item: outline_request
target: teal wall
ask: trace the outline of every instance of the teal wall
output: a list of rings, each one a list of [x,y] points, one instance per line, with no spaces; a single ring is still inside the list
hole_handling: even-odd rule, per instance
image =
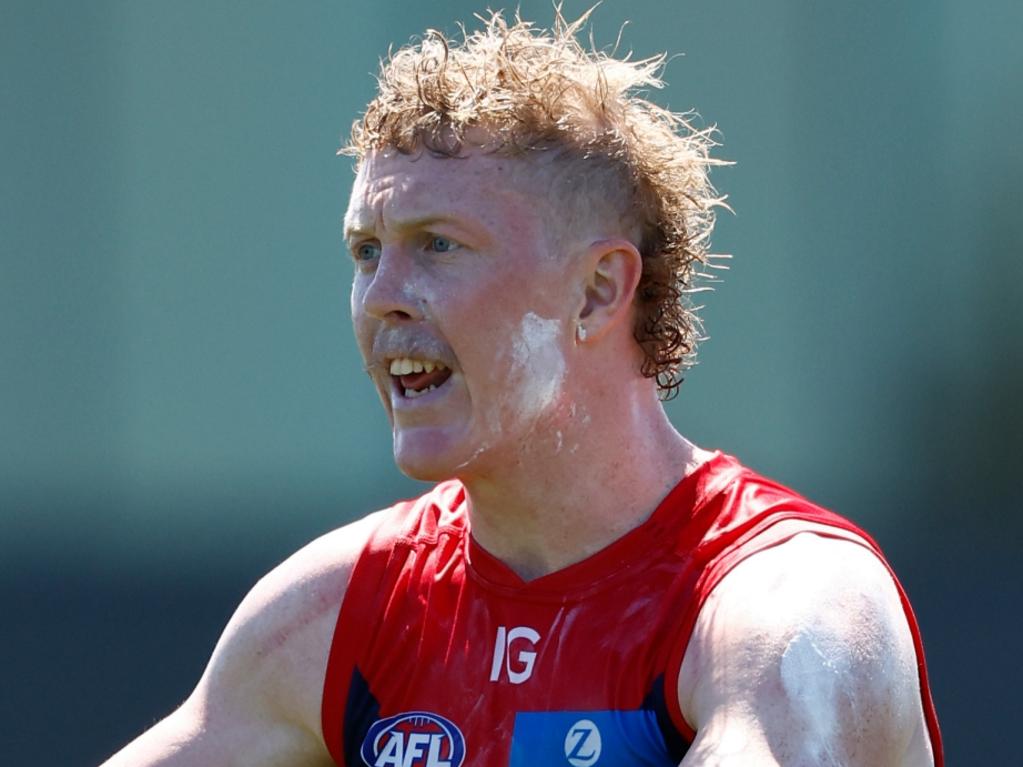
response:
[[[333,156],[352,120],[371,95],[377,57],[429,26],[447,29],[481,7],[467,2],[3,2],[0,7],[0,592],[5,610],[0,648],[9,665],[0,696],[4,763],[89,764],[169,709],[188,692],[233,605],[258,576],[305,540],[419,488],[394,470],[384,415],[358,363],[347,312],[349,264],[341,246],[340,222],[351,181],[350,162]],[[721,219],[715,250],[734,254],[733,268],[704,311],[709,340],[670,413],[682,431],[706,446],[720,447],[861,522],[881,540],[908,587],[923,627],[951,763],[1007,763],[1011,745],[998,739],[1015,704],[1002,673],[1015,665],[1021,531],[1019,469],[1023,382],[1023,142],[1023,6],[1015,2],[673,2],[608,0],[594,14],[597,43],[610,44],[627,18],[624,43],[639,55],[674,52],[661,102],[677,110],[695,107],[722,131],[722,156],[737,162],[714,176],[737,212]],[[522,2],[523,15],[549,23],[549,2]],[[589,3],[565,2],[570,15]]]

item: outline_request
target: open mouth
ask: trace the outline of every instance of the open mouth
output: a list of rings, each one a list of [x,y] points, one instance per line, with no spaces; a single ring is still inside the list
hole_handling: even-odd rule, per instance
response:
[[[439,361],[408,358],[397,358],[390,362],[389,371],[393,382],[398,392],[403,398],[412,399],[424,396],[444,385],[448,380],[452,373],[451,369]]]

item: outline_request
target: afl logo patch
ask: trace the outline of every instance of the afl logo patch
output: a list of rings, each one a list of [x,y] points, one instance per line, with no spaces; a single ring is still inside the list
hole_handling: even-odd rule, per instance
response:
[[[455,724],[441,716],[423,711],[414,711],[400,714],[376,721],[369,729],[361,746],[361,757],[368,767],[461,767],[465,754],[465,744],[463,735]]]

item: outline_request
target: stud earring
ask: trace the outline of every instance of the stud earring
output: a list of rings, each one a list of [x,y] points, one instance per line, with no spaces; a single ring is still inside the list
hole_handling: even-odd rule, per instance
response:
[[[586,326],[580,323],[576,327],[576,338],[579,343],[585,343],[587,336]]]

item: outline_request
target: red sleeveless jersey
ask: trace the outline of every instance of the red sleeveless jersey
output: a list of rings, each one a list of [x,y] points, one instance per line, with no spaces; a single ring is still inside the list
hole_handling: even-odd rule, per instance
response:
[[[734,458],[719,453],[681,481],[643,524],[588,559],[527,583],[477,544],[469,533],[464,487],[456,481],[442,483],[420,498],[388,509],[355,566],[341,609],[328,661],[322,706],[324,738],[332,757],[342,767],[542,767],[553,765],[620,767],[679,765],[695,735],[678,707],[677,678],[687,644],[702,603],[721,578],[746,557],[807,530],[863,545],[884,561],[877,544],[852,523],[745,469]],[[918,627],[902,587],[896,581],[916,648],[923,707],[937,766],[943,765],[940,735],[930,695]]]

